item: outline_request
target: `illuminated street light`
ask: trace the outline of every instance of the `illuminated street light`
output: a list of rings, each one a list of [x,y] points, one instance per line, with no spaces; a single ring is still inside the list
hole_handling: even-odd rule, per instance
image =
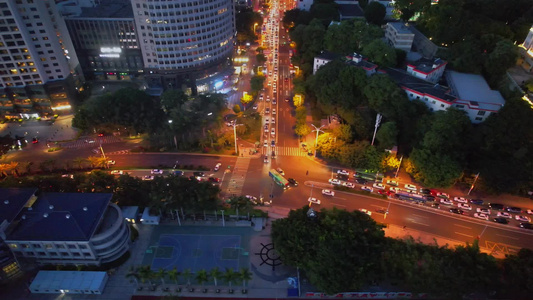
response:
[[[314,156],[316,157],[316,155],[318,139],[319,132],[325,133],[323,132],[325,131],[320,130],[326,125],[322,125],[322,126],[318,128],[313,124],[310,125],[316,129],[311,132],[315,132],[317,133],[316,135]]]

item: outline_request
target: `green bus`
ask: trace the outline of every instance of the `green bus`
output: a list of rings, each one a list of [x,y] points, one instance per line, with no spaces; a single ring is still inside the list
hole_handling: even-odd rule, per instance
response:
[[[382,182],[384,174],[382,173],[376,172],[370,171],[372,170],[359,169],[355,169],[354,177],[357,178],[361,178],[366,180],[373,181]]]
[[[271,169],[269,173],[269,176],[273,179],[275,183],[279,185],[285,189],[289,187],[289,182],[280,174],[275,170],[273,169]]]

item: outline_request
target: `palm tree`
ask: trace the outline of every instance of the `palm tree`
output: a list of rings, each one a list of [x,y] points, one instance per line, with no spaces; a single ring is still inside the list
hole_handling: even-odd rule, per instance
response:
[[[165,285],[164,277],[166,276],[167,272],[165,269],[161,268],[160,268],[156,274],[155,272],[155,276],[160,279],[161,279],[163,285],[164,283]]]
[[[247,280],[248,281],[251,280],[252,273],[250,272],[248,268],[241,268],[239,273],[238,274],[239,278],[243,281],[243,289],[245,289]]]
[[[234,270],[230,268],[226,268],[226,270],[223,276],[223,277],[227,283],[228,281],[230,292],[232,289],[232,281],[236,279],[236,275],[237,275],[234,271]]]
[[[192,273],[190,269],[185,269],[182,273],[182,277],[187,280],[187,286],[190,286],[190,281],[192,277],[193,274]]]
[[[78,166],[79,169],[82,169],[83,164],[88,161],[87,160],[87,159],[82,157],[78,157],[74,159],[73,158],[73,163]]]
[[[154,272],[152,271],[150,266],[141,266],[138,271],[142,283],[146,283],[145,282],[147,279],[149,283],[152,284],[151,280],[154,276]]]
[[[175,284],[178,284],[178,277],[181,273],[178,271],[176,267],[174,267],[174,268],[168,271],[167,274],[169,279],[175,282]]]
[[[206,281],[207,283],[208,279],[208,275],[207,271],[202,269],[203,270],[198,271],[195,278],[196,280],[202,287],[203,288]]]
[[[33,162],[20,162],[19,165],[22,170],[24,170],[25,174],[29,174],[31,171],[31,167],[33,164]]]
[[[91,156],[87,158],[87,159],[93,168],[105,167],[107,164],[107,162],[105,158],[104,157],[96,156]]]
[[[210,275],[213,278],[215,286],[216,288],[217,284],[217,279],[220,278],[221,278],[222,274],[218,267],[214,267],[210,272],[209,276]]]
[[[134,266],[132,265],[129,270],[127,274],[126,273],[126,278],[132,278],[135,282],[137,288],[138,285],[138,280],[140,276],[139,274],[139,270]]]
[[[15,176],[15,177],[18,176],[18,171],[19,163],[17,162],[10,162],[8,165],[9,168],[11,172],[11,174]]]
[[[9,168],[7,164],[0,164],[0,175],[6,176],[7,178],[7,173],[9,170]]]

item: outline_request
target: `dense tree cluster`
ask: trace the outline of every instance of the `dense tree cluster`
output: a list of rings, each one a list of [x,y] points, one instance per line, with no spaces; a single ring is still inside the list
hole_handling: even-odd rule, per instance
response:
[[[276,220],[272,226],[272,237],[275,248],[285,264],[300,268],[312,284],[322,291],[332,293],[362,290],[372,284],[394,285],[413,292],[429,293],[433,297],[445,299],[458,299],[469,294],[501,296],[513,299],[528,299],[533,289],[528,281],[533,275],[533,254],[531,250],[522,249],[515,255],[511,255],[500,261],[480,251],[477,241],[470,245],[452,248],[421,244],[411,240],[404,241],[386,238],[381,226],[365,214],[358,211],[350,212],[335,209],[316,212],[314,218],[308,215],[308,206],[301,209],[291,211],[288,218]]]
[[[240,43],[252,42],[256,40],[257,36],[254,30],[254,24],[259,24],[255,28],[256,30],[262,28],[263,19],[259,13],[252,10],[252,8],[244,8],[237,12],[235,16],[235,21],[237,33],[237,41]]]

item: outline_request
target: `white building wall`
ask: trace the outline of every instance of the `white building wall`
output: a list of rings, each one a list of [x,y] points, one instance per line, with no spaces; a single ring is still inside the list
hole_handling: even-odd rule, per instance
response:
[[[439,99],[426,94],[419,93],[415,91],[407,89],[404,88],[404,90],[408,96],[409,100],[418,100],[426,104],[426,106],[431,110],[429,111],[434,111],[445,110],[451,106],[450,104]]]
[[[324,59],[319,58],[315,57],[313,67],[313,75],[314,73],[315,75],[319,68],[330,62],[330,60]]]
[[[313,0],[297,0],[297,4],[296,7],[301,10],[308,11],[310,11],[310,9],[313,3]]]

